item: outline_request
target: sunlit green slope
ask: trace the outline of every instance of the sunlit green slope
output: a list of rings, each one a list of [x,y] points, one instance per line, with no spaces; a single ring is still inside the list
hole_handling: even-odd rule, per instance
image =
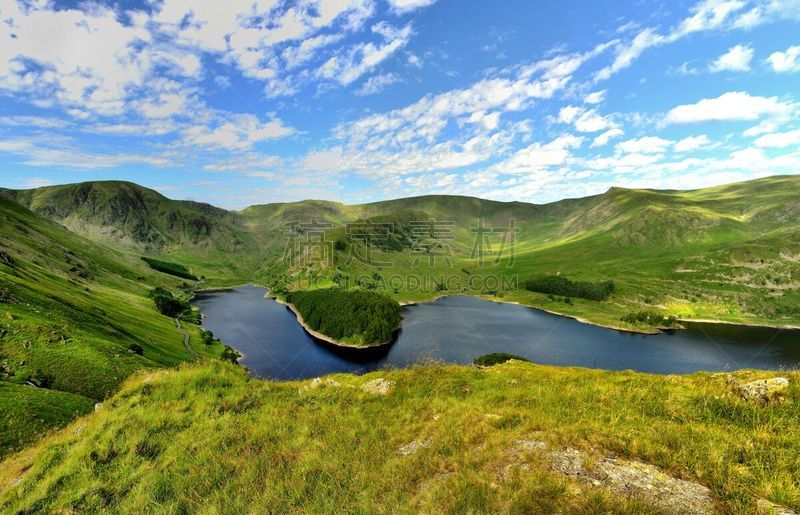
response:
[[[0,435],[0,454],[34,436],[44,427],[61,418],[69,420],[75,411],[84,411],[113,392],[132,371],[143,368],[170,366],[190,359],[173,320],[157,313],[148,294],[149,287],[160,284],[175,288],[180,280],[154,271],[137,258],[91,242],[35,214],[10,200],[0,197],[0,392]],[[200,345],[195,344],[199,353],[214,352]],[[189,328],[196,336],[198,329]]]

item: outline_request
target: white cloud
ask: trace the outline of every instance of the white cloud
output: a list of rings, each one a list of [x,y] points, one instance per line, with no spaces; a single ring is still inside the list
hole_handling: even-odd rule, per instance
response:
[[[102,153],[83,150],[69,145],[62,139],[48,137],[46,138],[19,138],[0,141],[0,151],[19,156],[22,164],[39,167],[54,167],[81,170],[101,169],[114,168],[125,165],[145,165],[157,167],[170,167],[173,163],[167,156],[154,153],[146,155],[119,152],[111,153]]]
[[[609,117],[600,115],[596,109],[586,109],[576,106],[566,106],[560,109],[558,117],[559,122],[567,124],[573,124],[577,131],[588,133],[603,131],[617,126]]]
[[[202,169],[208,172],[230,172],[265,178],[266,174],[274,175],[276,168],[283,166],[283,160],[277,156],[265,155],[257,153],[241,153],[234,157],[220,161],[216,161],[205,164]]]
[[[606,90],[601,90],[588,94],[584,99],[584,103],[591,104],[598,104],[603,102],[605,98],[606,94]]]
[[[571,76],[591,54],[559,56],[529,65],[506,70],[499,76],[484,79],[464,89],[456,89],[435,95],[429,95],[410,105],[403,108],[372,115],[338,126],[334,132],[337,137],[358,144],[359,148],[374,146],[407,145],[414,141],[433,142],[451,120],[471,116],[476,112],[515,112],[529,108],[534,100],[551,98],[569,83]]]
[[[421,69],[423,67],[423,63],[421,59],[416,54],[410,53],[408,57],[407,61],[409,65],[415,68]]]
[[[735,71],[750,71],[750,63],[754,55],[754,50],[748,46],[742,45],[736,45],[730,49],[711,64],[709,68],[710,72]]]
[[[755,140],[755,146],[763,148],[783,148],[793,146],[800,147],[800,129],[779,133],[773,133],[764,135]]]
[[[359,90],[356,91],[356,94],[363,96],[375,94],[379,93],[384,90],[387,86],[400,82],[400,78],[395,73],[387,73],[374,76],[366,80]]]
[[[293,69],[307,62],[313,58],[318,50],[341,40],[345,34],[326,34],[304,39],[299,45],[288,47],[283,50],[282,55],[288,69]]]
[[[492,167],[492,170],[506,174],[533,174],[554,167],[562,166],[568,163],[572,156],[571,149],[580,147],[584,138],[571,135],[563,135],[545,144],[538,142],[518,151],[508,159]]]
[[[624,135],[624,131],[619,128],[613,128],[601,134],[595,138],[590,146],[592,148],[603,146],[607,145],[611,139],[617,138]]]
[[[775,52],[768,57],[767,61],[775,72],[783,73],[800,72],[800,46],[793,46],[782,52],[781,51]]]
[[[393,9],[399,13],[404,13],[415,10],[420,8],[429,6],[436,2],[436,0],[387,0],[390,5]]]
[[[409,25],[401,29],[396,29],[386,24],[382,23],[374,26],[372,31],[383,36],[386,40],[386,44],[360,43],[352,47],[344,53],[332,57],[319,68],[317,76],[335,80],[344,85],[348,85],[380,64],[408,43],[412,34],[411,26]]]
[[[562,123],[569,124],[573,123],[576,118],[583,112],[583,109],[577,106],[565,106],[560,109],[558,116],[558,120]]]
[[[46,178],[36,177],[29,177],[18,182],[19,188],[24,189],[32,189],[54,185],[55,181]]]
[[[675,27],[664,33],[660,33],[653,28],[646,28],[638,32],[632,40],[624,42],[615,41],[615,59],[611,64],[597,71],[594,75],[595,82],[605,80],[629,66],[648,49],[675,42],[692,34],[713,30],[746,29],[783,19],[800,20],[800,3],[796,0],[702,0],[692,7],[691,14]]]
[[[669,124],[681,124],[714,121],[743,121],[754,120],[771,115],[778,115],[786,112],[789,106],[781,102],[775,97],[768,97],[752,96],[745,92],[728,92],[716,98],[701,100],[697,103],[677,106],[667,113],[664,121]]]
[[[53,11],[35,7],[28,10],[20,10],[16,2],[5,2],[1,9],[4,22],[0,24],[0,88],[46,102],[77,107],[107,115],[121,114],[126,110],[129,89],[144,88],[147,79],[159,65],[175,66],[175,57],[159,51],[146,27],[134,24],[127,26],[119,22],[113,10],[97,4],[88,12],[75,9]],[[136,51],[136,45],[145,45],[143,50]]]
[[[280,119],[273,119],[263,123],[253,114],[237,114],[213,124],[192,126],[182,130],[182,138],[186,144],[234,150],[248,150],[256,143],[261,141],[279,138],[292,134],[294,130],[284,125]]]
[[[701,135],[697,136],[693,136],[687,137],[676,142],[673,149],[677,152],[689,152],[700,148],[709,146],[712,143],[706,135]]]
[[[616,146],[617,151],[625,153],[656,154],[664,152],[669,147],[672,145],[672,141],[657,137],[650,136],[637,139],[633,139],[618,143]]]

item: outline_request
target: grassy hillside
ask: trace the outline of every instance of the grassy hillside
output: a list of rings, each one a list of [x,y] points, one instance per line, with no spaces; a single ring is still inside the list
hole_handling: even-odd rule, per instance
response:
[[[643,330],[655,329],[647,324],[631,324],[632,315],[645,311],[672,317],[776,325],[800,325],[800,231],[794,223],[800,213],[800,176],[770,178],[694,191],[672,191],[612,189],[601,195],[540,205],[512,202],[497,202],[458,196],[428,196],[349,206],[333,202],[311,201],[253,206],[235,214],[200,204],[172,201],[138,186],[122,183],[92,183],[8,193],[39,212],[97,241],[133,241],[127,248],[168,256],[163,259],[184,266],[213,286],[254,281],[289,290],[339,286],[378,290],[400,301],[422,301],[450,293],[464,293],[523,303],[614,327]],[[572,281],[615,282],[615,293],[603,302],[526,291],[521,285],[534,277],[559,275]],[[333,261],[283,260],[289,241],[312,241],[323,233]],[[367,222],[366,232],[378,227],[391,227],[390,237],[364,237],[347,230]],[[413,223],[433,220],[439,225],[427,236]],[[367,239],[373,250],[368,259],[357,259]],[[513,260],[510,251],[511,220],[515,236]],[[499,253],[504,235],[507,243],[504,253]],[[73,199],[89,199],[78,205]]]
[[[253,242],[248,240],[249,234],[241,228],[236,215],[210,205],[195,202],[171,200],[156,192],[132,183],[113,181],[105,181],[47,187],[20,191],[0,189],[0,194],[12,199],[41,216],[63,225],[72,231],[94,241],[154,256],[189,257],[190,265],[197,265],[200,274],[210,274],[209,279],[240,280],[256,265],[249,261],[252,257]],[[205,263],[225,263],[227,267],[215,266],[203,267]]]
[[[243,371],[227,365],[184,366],[180,370],[140,373],[99,410],[0,465],[0,512],[112,511],[117,512],[259,512],[266,506],[274,512],[357,512],[436,513],[511,512],[656,513],[688,492],[708,489],[711,510],[730,513],[756,513],[759,498],[800,510],[800,433],[800,374],[784,374],[792,382],[782,404],[758,405],[731,396],[731,383],[775,375],[770,373],[698,374],[682,377],[556,368],[512,361],[489,368],[428,366],[356,376],[338,375],[319,381],[273,383],[251,379]],[[645,477],[656,489],[630,487],[632,477]],[[671,483],[676,490],[658,500],[653,496]],[[618,475],[595,474],[599,468]]]
[[[177,289],[181,280],[153,270],[139,259],[91,242],[52,222],[43,219],[19,205],[0,196],[0,363],[0,435],[0,456],[40,434],[43,427],[60,424],[116,391],[120,383],[135,370],[173,365],[192,359],[183,346],[182,337],[173,320],[158,314],[148,293],[152,286],[161,285]],[[190,326],[197,352],[213,356],[221,346],[199,346],[199,328]]]

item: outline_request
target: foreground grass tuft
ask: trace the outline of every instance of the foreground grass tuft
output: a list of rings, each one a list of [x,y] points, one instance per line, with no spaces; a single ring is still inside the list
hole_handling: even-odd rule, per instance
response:
[[[220,363],[184,366],[177,371],[140,372],[99,410],[0,465],[0,510],[163,512],[207,511],[218,512],[290,511],[343,512],[451,512],[500,511],[521,513],[562,511],[643,513],[654,509],[642,501],[614,496],[606,490],[555,474],[537,456],[514,454],[515,443],[532,436],[549,444],[649,463],[676,477],[709,486],[718,511],[754,512],[758,497],[796,509],[800,508],[800,486],[797,481],[800,461],[800,373],[787,373],[791,386],[783,403],[766,406],[747,403],[729,394],[731,377],[743,380],[772,377],[774,373],[739,372],[730,377],[718,374],[667,376],[561,368],[512,361],[489,368],[429,366],[357,376],[336,374],[323,388],[307,389],[308,381],[277,383],[250,379],[241,369]],[[360,386],[381,377],[396,384],[385,397],[364,392]]]

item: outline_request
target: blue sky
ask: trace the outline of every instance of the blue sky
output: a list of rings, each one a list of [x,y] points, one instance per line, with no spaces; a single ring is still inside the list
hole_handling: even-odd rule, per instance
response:
[[[423,194],[462,194],[494,199],[542,202],[603,192],[611,186],[691,189],[769,175],[800,172],[800,0],[602,1],[545,2],[469,0],[153,0],[111,3],[0,0],[0,186],[17,188],[100,179],[124,179],[152,187],[173,198],[199,200],[234,209],[260,203],[317,198],[356,203]]]

